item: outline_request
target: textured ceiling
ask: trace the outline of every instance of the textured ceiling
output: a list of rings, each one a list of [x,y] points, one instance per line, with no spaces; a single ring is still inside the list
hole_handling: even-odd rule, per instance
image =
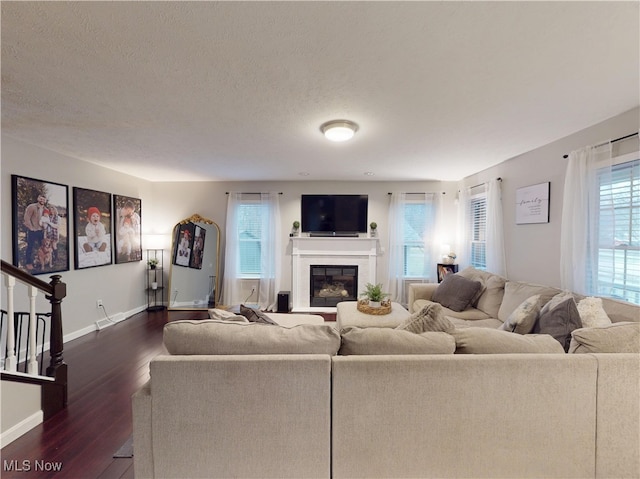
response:
[[[633,108],[639,105],[639,2],[12,2],[2,1],[2,133],[63,154],[154,181],[227,180],[456,180],[548,143]],[[341,118],[353,120],[361,127],[353,140],[339,145],[326,141],[318,130],[323,121]]]

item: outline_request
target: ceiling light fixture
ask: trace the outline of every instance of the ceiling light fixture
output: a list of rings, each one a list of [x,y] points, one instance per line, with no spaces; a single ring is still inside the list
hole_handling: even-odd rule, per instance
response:
[[[352,138],[358,129],[358,125],[352,121],[346,120],[332,120],[321,125],[320,129],[327,139],[336,142],[340,142],[348,140]]]

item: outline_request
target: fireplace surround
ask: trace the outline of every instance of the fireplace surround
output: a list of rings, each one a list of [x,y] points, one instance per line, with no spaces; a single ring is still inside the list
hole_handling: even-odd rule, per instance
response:
[[[292,272],[292,307],[294,312],[335,312],[337,300],[325,300],[312,302],[312,267],[319,266],[326,268],[332,268],[336,267],[345,268],[355,267],[356,272],[354,290],[351,294],[348,290],[348,295],[340,300],[355,300],[358,296],[358,288],[362,289],[367,282],[376,283],[377,256],[379,255],[378,239],[365,237],[350,238],[340,237],[314,237],[303,236],[291,238]]]

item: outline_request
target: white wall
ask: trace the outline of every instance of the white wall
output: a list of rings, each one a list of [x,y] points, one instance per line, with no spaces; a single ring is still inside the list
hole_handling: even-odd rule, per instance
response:
[[[143,222],[145,212],[153,208],[151,197],[151,183],[133,177],[20,142],[3,135],[2,140],[1,198],[1,258],[12,264],[12,244],[11,175],[15,174],[67,185],[69,189],[69,232],[71,249],[74,245],[73,239],[72,190],[74,186],[134,197],[142,199]],[[141,262],[108,265],[77,270],[73,269],[73,248],[70,252],[70,271],[59,273],[67,286],[67,296],[62,304],[64,336],[67,340],[95,329],[95,322],[104,318],[104,313],[96,308],[96,300],[101,298],[110,317],[129,315],[146,307],[144,275],[145,263]],[[26,291],[20,291],[16,286],[16,310],[27,310]],[[49,303],[40,295],[38,301],[38,311],[50,311]],[[39,275],[40,279],[49,282],[49,275]],[[7,304],[3,287],[2,303]]]
[[[562,156],[584,146],[597,144],[610,139],[615,139],[636,132],[640,129],[640,110],[636,108],[623,114],[500,164],[464,179],[460,186],[473,186],[497,177],[502,177],[502,197],[505,231],[505,242],[507,261],[507,276],[513,280],[523,280],[560,287],[560,245],[562,202],[567,161]],[[550,222],[542,224],[515,225],[515,205],[516,189],[544,182],[550,182]],[[638,150],[638,136],[630,140],[614,143],[614,154],[622,154]]]

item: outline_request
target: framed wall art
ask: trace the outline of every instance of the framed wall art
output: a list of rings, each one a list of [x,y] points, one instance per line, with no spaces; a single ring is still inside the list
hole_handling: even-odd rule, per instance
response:
[[[516,224],[524,224],[549,223],[549,210],[550,188],[550,182],[542,183],[517,189],[516,194]]]
[[[113,199],[114,221],[114,234],[115,264],[142,261],[141,227],[141,200],[136,198],[114,194]]]
[[[189,222],[184,224],[180,224],[176,231],[176,236],[174,239],[173,264],[186,267],[189,267],[194,240],[196,224]]]
[[[111,194],[83,188],[73,187],[74,215],[74,235],[75,241],[74,256],[76,269],[81,269],[111,264],[112,260],[111,217]]]
[[[204,249],[206,230],[198,225],[195,225],[194,237],[193,244],[192,252],[189,264],[189,268],[202,269]]]
[[[22,270],[35,275],[59,272],[69,270],[68,186],[43,180],[35,179],[12,174],[12,204],[13,264]]]

